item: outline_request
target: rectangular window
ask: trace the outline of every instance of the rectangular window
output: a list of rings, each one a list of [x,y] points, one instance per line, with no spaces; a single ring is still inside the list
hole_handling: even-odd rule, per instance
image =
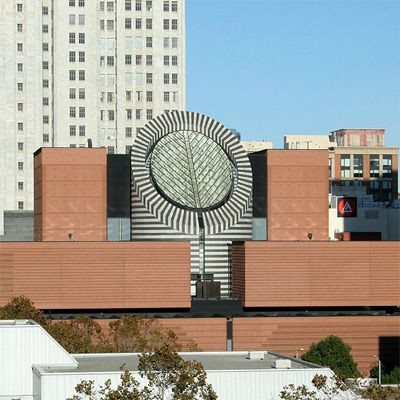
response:
[[[69,62],[75,62],[76,60],[76,55],[75,51],[70,51],[69,54]]]
[[[80,81],[84,81],[85,79],[85,70],[79,70],[79,79]]]
[[[24,189],[24,183],[22,182],[18,182],[18,191],[23,191]]]
[[[178,19],[172,19],[171,22],[171,28],[172,30],[176,30],[178,29],[177,20]]]
[[[17,3],[17,12],[22,12],[23,10],[23,4],[21,3]]]
[[[24,208],[24,202],[22,201],[18,201],[18,208],[19,210],[23,210]]]
[[[19,91],[23,91],[23,83],[17,83],[17,90]]]
[[[114,11],[114,2],[112,2],[108,1],[107,4],[107,11],[111,12]]]
[[[385,178],[392,177],[392,156],[390,155],[383,155],[382,176]]]
[[[132,101],[132,91],[126,91],[126,101]]]
[[[163,79],[164,84],[168,84],[170,83],[169,78],[169,74],[167,73],[165,73]]]
[[[135,23],[135,28],[137,29],[141,29],[142,27],[142,22],[141,18],[136,18]]]
[[[125,137],[127,138],[131,138],[132,136],[132,128],[130,127],[126,127],[125,130]]]
[[[85,125],[80,125],[79,128],[79,136],[83,137],[84,135],[85,137]]]
[[[136,0],[135,3],[135,10],[137,11],[141,11],[142,9],[142,4],[141,0]]]
[[[132,61],[132,59],[131,55],[125,55],[125,65],[131,65]]]
[[[148,102],[152,102],[153,100],[153,92],[151,91],[146,91],[146,101]]]
[[[42,25],[42,33],[48,33],[49,32],[48,27],[48,25]]]
[[[17,110],[19,111],[23,111],[23,103],[17,103]]]
[[[49,124],[49,116],[47,115],[43,115],[43,124]]]
[[[78,18],[79,22],[80,27],[81,26],[85,25],[85,15],[81,14],[80,14]]]
[[[169,12],[169,1],[164,1],[163,4],[163,11],[165,12]]]
[[[163,22],[163,29],[165,30],[169,30],[169,19],[164,19]]]
[[[389,179],[388,181],[382,181],[383,195],[383,200],[386,201],[392,200],[392,183]]]
[[[48,97],[44,97],[43,96],[42,101],[43,106],[48,106],[49,104],[49,99]]]
[[[136,91],[136,101],[141,102],[142,100],[142,91]]]
[[[142,49],[142,37],[138,36],[136,36],[135,39],[135,48],[138,49]]]
[[[70,144],[70,148],[76,148],[76,144]]]
[[[43,70],[48,70],[49,66],[49,65],[48,61],[44,61],[43,60],[42,65]]]
[[[133,146],[129,145],[124,146],[126,147],[126,154],[130,154],[131,152],[132,147]]]
[[[49,50],[49,46],[48,43],[42,43],[42,51],[48,52],[47,51]]]
[[[178,46],[178,41],[177,37],[172,37],[171,40],[171,48],[177,48]]]
[[[147,109],[146,112],[146,118],[147,120],[151,120],[153,117],[153,110],[151,109]]]
[[[81,118],[85,118],[85,107],[79,107],[79,117]]]
[[[85,52],[83,51],[79,51],[79,62],[85,62]]]
[[[69,126],[70,136],[76,136],[76,125],[71,125]]]
[[[152,66],[153,62],[152,55],[146,55],[146,66]]]
[[[18,162],[18,171],[23,171],[24,169],[24,163],[22,162]]]
[[[21,43],[17,43],[17,51],[22,52],[23,50],[23,44]]]
[[[168,92],[164,92],[164,97],[163,95],[164,101],[165,102],[169,102],[170,100],[170,93]]]
[[[363,177],[363,155],[354,155],[353,164],[353,176],[354,178]]]
[[[341,158],[341,178],[350,178],[350,155],[342,155]]]
[[[69,25],[75,25],[75,16],[74,14],[70,14],[69,17]]]
[[[151,30],[152,28],[152,19],[146,19],[146,29]]]
[[[79,33],[79,44],[85,44],[85,33]]]
[[[131,19],[132,18],[125,18],[125,29],[130,29],[132,28]]]
[[[18,23],[17,26],[17,32],[23,32],[23,24],[22,23]]]
[[[176,73],[172,73],[172,79],[171,77],[172,83],[173,84],[177,84],[178,82],[178,74]]]
[[[135,60],[135,64],[138,65],[142,65],[142,55],[136,55]]]
[[[69,70],[69,80],[71,81],[75,81],[76,79],[76,71],[74,70]]]
[[[131,120],[132,118],[132,109],[126,109],[126,118],[127,120]]]
[[[79,0],[78,3],[79,7],[84,7],[85,5],[85,0]]]
[[[109,31],[113,31],[114,29],[114,20],[107,20],[107,30]]]
[[[76,107],[70,107],[69,110],[69,115],[71,118],[75,118],[76,116]]]
[[[23,63],[17,63],[17,71],[19,72],[23,72]]]
[[[49,134],[43,134],[43,142],[45,143],[49,143]]]
[[[178,10],[178,2],[176,1],[172,1],[171,4],[171,11],[173,12],[177,12]]]
[[[115,117],[114,110],[108,110],[108,120],[110,121],[114,121]]]
[[[370,177],[379,177],[379,155],[370,155]]]
[[[114,93],[112,92],[107,92],[107,102],[112,103],[114,100]]]
[[[152,1],[150,0],[146,0],[146,11],[152,11]]]
[[[108,154],[114,154],[114,146],[107,146],[107,150]]]
[[[164,37],[163,40],[163,47],[165,48],[169,48],[169,37]]]
[[[18,145],[18,151],[23,151],[24,149],[24,143],[22,142],[18,142],[17,147]]]
[[[169,66],[170,61],[170,57],[168,55],[164,55],[164,66]]]
[[[76,97],[76,89],[74,88],[70,88],[69,91],[69,98],[71,99],[75,99]]]
[[[100,21],[100,30],[104,30],[105,28],[105,22],[102,18]]]
[[[136,109],[135,116],[136,120],[140,120],[141,118],[141,109]]]
[[[45,79],[44,81],[43,79],[43,88],[48,88],[49,86],[49,80]]]
[[[173,66],[177,66],[178,64],[178,57],[175,55],[171,57],[171,65]]]
[[[114,56],[107,56],[107,66],[114,66]]]
[[[75,33],[69,33],[69,44],[75,44],[75,39],[76,41],[75,34]]]
[[[18,132],[19,131],[23,131],[23,123],[22,122],[18,122],[17,125]]]
[[[132,6],[131,4],[131,0],[125,0],[125,9],[126,11],[130,11]]]
[[[48,7],[47,6],[43,6],[42,9],[42,15],[48,15]]]
[[[380,196],[379,191],[379,182],[378,180],[374,180],[369,182],[370,194],[374,195],[373,196],[374,201],[379,201]]]
[[[70,7],[74,7],[75,5],[75,0],[69,0],[69,5]]]
[[[151,73],[146,73],[146,84],[152,84],[153,82],[153,74]]]

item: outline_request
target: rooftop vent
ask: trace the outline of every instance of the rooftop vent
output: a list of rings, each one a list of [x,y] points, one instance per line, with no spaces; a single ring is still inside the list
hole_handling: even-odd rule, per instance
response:
[[[263,360],[267,352],[263,351],[249,351],[246,357],[247,359],[252,360]]]
[[[274,362],[274,367],[277,369],[290,369],[291,367],[291,360],[289,359],[276,359]]]

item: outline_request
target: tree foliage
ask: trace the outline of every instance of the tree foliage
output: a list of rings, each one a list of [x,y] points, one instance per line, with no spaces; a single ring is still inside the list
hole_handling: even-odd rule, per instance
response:
[[[398,366],[394,367],[390,372],[386,373],[385,368],[382,364],[381,379],[381,383],[384,384],[396,384],[400,385],[400,367]],[[378,379],[379,370],[378,369],[378,365],[375,365],[370,371],[370,377]]]
[[[331,368],[335,373],[335,374],[341,378],[350,378],[359,376],[359,373],[357,369],[357,365],[354,361],[351,355],[351,346],[343,342],[341,338],[332,335],[325,338],[316,344],[313,343],[310,348],[302,357],[303,360]]]

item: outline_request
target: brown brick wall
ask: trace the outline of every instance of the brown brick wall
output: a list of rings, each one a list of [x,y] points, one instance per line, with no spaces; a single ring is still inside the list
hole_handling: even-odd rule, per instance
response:
[[[2,242],[0,246],[0,306],[10,301],[12,297],[24,295],[30,298],[39,309],[86,309],[139,308],[189,308],[191,303],[190,290],[190,244],[183,242],[165,243],[155,242],[37,242],[11,243]]]
[[[249,242],[233,245],[233,293],[241,297],[245,307],[318,307],[360,306],[398,306],[400,302],[400,243],[396,241],[392,242],[310,242]],[[244,250],[235,249],[242,246]]]

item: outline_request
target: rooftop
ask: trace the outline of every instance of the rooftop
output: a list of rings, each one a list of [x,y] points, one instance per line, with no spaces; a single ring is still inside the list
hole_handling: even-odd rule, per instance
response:
[[[205,370],[237,370],[276,370],[274,361],[279,360],[291,360],[291,369],[323,369],[320,366],[297,359],[270,352],[254,352],[258,354],[263,353],[263,359],[251,359],[247,358],[248,352],[196,352],[192,353],[179,353],[184,360],[195,360],[201,362]],[[85,354],[73,355],[79,364],[78,368],[74,370],[57,367],[53,367],[41,366],[41,370],[45,373],[69,373],[102,372],[116,372],[125,370],[134,371],[138,370],[139,353],[119,353],[117,354]]]

